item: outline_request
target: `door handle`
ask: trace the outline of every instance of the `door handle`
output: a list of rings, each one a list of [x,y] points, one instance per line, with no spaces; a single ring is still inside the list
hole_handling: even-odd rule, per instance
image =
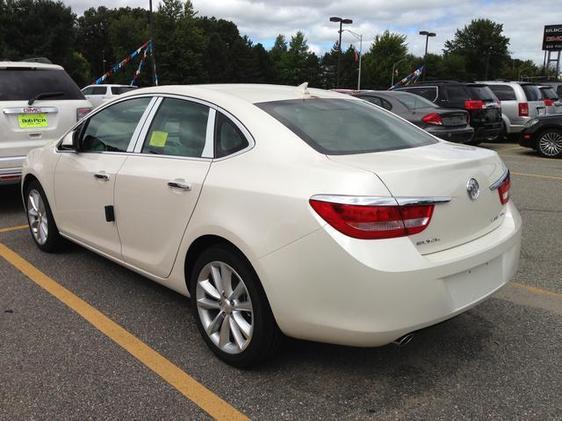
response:
[[[187,183],[183,180],[172,180],[167,183],[168,186],[173,189],[178,189],[186,191],[191,191],[192,187],[191,184]]]
[[[105,182],[109,181],[110,176],[104,173],[106,172],[98,172],[100,173],[95,173],[94,176],[97,179]]]

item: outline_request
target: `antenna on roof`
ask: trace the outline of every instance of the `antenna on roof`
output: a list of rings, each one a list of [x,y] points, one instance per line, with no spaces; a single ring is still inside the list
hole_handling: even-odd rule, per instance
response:
[[[301,83],[303,84],[298,85],[297,89],[301,92],[303,96],[310,96],[310,92],[308,90],[308,82]]]

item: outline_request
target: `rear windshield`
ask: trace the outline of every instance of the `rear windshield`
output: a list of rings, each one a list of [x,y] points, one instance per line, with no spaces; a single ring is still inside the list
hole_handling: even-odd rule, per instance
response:
[[[290,100],[261,103],[256,105],[274,117],[319,152],[330,155],[335,155],[367,153],[403,149],[432,144],[438,142],[422,130],[405,122],[391,113],[364,101],[340,99],[316,98],[307,99]]]
[[[119,95],[133,90],[138,88],[132,86],[129,86],[125,87],[113,87],[111,88],[114,95]]]
[[[539,101],[543,99],[542,93],[541,92],[537,85],[521,85],[522,88],[526,96],[528,102],[529,101]]]
[[[394,97],[407,108],[411,110],[419,109],[424,108],[439,108],[437,105],[423,97],[405,92],[394,92],[390,95]]]
[[[489,87],[484,85],[466,85],[471,97],[470,99],[481,100],[490,102],[491,101],[497,101],[497,98]]]
[[[544,98],[553,100],[557,100],[559,99],[558,96],[555,91],[554,88],[541,87],[540,90],[541,90],[544,97]]]
[[[61,94],[43,99],[48,100],[75,100],[84,99],[84,96],[74,81],[70,78],[66,72],[62,70],[46,69],[31,69],[27,68],[17,69],[0,69],[0,101],[13,100],[28,100],[42,93],[57,93]]]
[[[498,98],[501,101],[516,100],[516,95],[514,90],[511,86],[507,85],[489,85],[490,88]]]

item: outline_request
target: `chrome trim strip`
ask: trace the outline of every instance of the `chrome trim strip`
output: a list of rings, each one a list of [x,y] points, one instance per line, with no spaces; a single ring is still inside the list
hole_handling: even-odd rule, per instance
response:
[[[30,106],[28,107],[21,107],[5,108],[3,111],[4,114],[28,114],[49,113],[57,113],[58,109],[55,107],[38,107]],[[38,110],[35,112],[31,112],[25,110],[29,110],[30,109]]]
[[[154,106],[157,101],[157,97],[153,97],[149,102],[142,115],[133,133],[127,148],[127,152],[132,152],[136,145],[139,137],[144,126],[146,120],[151,113]]]
[[[336,195],[327,195],[321,194],[319,195],[313,195],[310,199],[321,201],[343,204],[367,206],[394,206],[398,205],[402,206],[417,205],[442,204],[450,202],[453,198],[446,196],[411,197],[395,197],[397,198],[380,196],[358,196]]]
[[[24,160],[26,156],[24,155],[19,155],[21,156],[16,156],[0,157],[0,162],[5,161],[15,161],[19,160],[23,161]]]
[[[214,108],[210,108],[208,118],[206,130],[206,138],[204,148],[202,152],[202,158],[214,158],[214,139],[216,111]]]
[[[489,188],[492,192],[493,191],[499,188],[499,187],[506,179],[510,177],[510,173],[508,169],[506,167],[504,171],[502,174],[499,179],[490,185]]]
[[[156,95],[148,106],[152,105],[148,113],[143,115],[141,119],[142,124],[141,129],[136,139],[135,138],[135,143],[131,151],[133,153],[140,153],[144,144],[145,139],[151,126],[153,120],[164,98],[157,96]]]

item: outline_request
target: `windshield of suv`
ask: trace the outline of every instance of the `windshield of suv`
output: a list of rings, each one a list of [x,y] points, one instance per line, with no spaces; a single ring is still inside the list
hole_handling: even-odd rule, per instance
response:
[[[411,110],[419,109],[424,108],[440,108],[436,104],[418,95],[406,93],[407,92],[393,92],[392,95],[388,95],[394,97],[407,108]]]
[[[76,100],[85,99],[79,88],[64,70],[48,69],[10,68],[8,69],[0,69],[0,101],[21,100],[28,100],[46,92],[55,92],[59,93],[57,96],[49,99],[58,100]]]
[[[437,143],[435,139],[422,130],[405,122],[394,115],[364,101],[322,98],[277,101],[255,104],[260,108],[274,117],[319,152],[330,155],[368,153],[410,148]]]
[[[497,98],[493,92],[488,86],[482,85],[467,85],[467,89],[468,89],[472,99],[479,100],[487,101],[485,102],[497,101]]]
[[[543,99],[543,97],[541,92],[537,85],[532,85],[522,84],[521,86],[526,96],[528,102],[529,101],[539,101]]]

